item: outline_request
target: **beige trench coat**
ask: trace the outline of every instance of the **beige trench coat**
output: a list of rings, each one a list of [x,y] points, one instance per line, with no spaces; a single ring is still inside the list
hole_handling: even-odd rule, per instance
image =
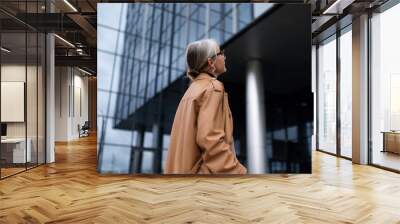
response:
[[[164,171],[165,174],[245,174],[247,170],[237,159],[233,143],[233,122],[228,100],[228,96],[224,89],[223,83],[205,73],[202,73],[194,79],[182,98],[176,112],[171,132],[170,142],[166,164]]]

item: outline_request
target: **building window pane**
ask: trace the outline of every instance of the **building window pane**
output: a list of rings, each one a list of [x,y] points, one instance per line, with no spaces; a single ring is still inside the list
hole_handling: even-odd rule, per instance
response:
[[[352,35],[351,30],[343,34],[340,38],[340,100],[340,104],[341,138],[341,148],[341,155],[351,158],[352,156]]]
[[[326,43],[320,45],[318,49],[318,63],[319,67],[318,76],[318,92],[319,90],[318,99],[318,145],[319,149],[332,153],[336,153],[336,41],[334,36],[332,39]]]

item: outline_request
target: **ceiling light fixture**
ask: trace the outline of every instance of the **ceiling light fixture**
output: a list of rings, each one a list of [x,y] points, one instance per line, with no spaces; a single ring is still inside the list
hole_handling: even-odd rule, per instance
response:
[[[3,51],[7,53],[10,53],[12,51],[6,48],[2,47],[1,46],[1,51]]]
[[[55,36],[56,37],[65,43],[73,48],[75,48],[75,45],[74,45],[65,39],[60,36],[56,34],[54,34]]]
[[[73,11],[78,12],[78,10],[69,2],[67,1],[69,0],[64,0],[64,1]]]
[[[340,1],[341,0],[337,0],[325,10],[324,11],[322,14],[326,14],[331,13],[331,10],[335,8]]]
[[[337,0],[327,8],[322,14],[342,14],[344,9],[354,2],[354,0]]]
[[[83,49],[79,48],[77,48],[76,51],[78,54],[79,55],[83,55],[84,54]]]
[[[82,69],[78,67],[78,71],[79,70],[84,73],[90,76],[92,76],[92,74],[87,71]]]

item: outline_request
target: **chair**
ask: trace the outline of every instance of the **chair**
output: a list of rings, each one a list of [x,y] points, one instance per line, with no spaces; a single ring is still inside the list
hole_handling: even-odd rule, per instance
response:
[[[85,121],[85,122],[81,127],[78,123],[78,126],[79,138],[83,137],[87,137],[89,134],[90,124],[89,126],[89,121]]]

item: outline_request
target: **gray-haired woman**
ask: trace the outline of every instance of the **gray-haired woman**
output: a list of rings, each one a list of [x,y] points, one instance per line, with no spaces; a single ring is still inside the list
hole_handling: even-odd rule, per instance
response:
[[[190,43],[187,47],[186,54],[188,68],[187,73],[192,82],[180,102],[175,117],[171,132],[171,136],[167,159],[164,173],[169,174],[244,174],[248,171],[237,159],[235,152],[233,141],[233,122],[231,112],[229,106],[227,94],[222,83],[216,79],[220,75],[226,71],[225,62],[225,55],[215,40],[211,39],[205,39]]]

